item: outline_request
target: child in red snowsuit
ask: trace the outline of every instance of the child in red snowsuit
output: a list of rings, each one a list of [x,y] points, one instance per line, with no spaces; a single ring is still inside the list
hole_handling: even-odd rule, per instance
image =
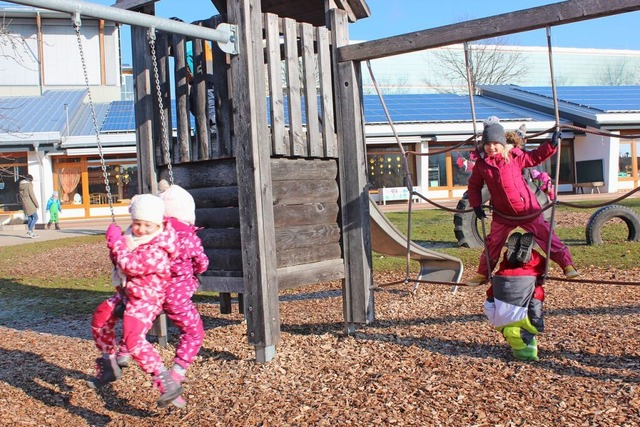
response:
[[[484,311],[489,321],[504,337],[512,349],[514,357],[520,360],[533,361],[538,361],[537,334],[544,331],[543,309],[544,295],[544,289],[541,284],[545,269],[545,260],[536,250],[529,246],[520,250],[522,244],[526,245],[532,241],[527,234],[522,235],[517,232],[508,237],[508,248],[487,292],[487,298],[484,304]]]
[[[187,370],[197,355],[204,339],[204,329],[202,320],[196,307],[192,302],[192,298],[199,285],[196,275],[201,274],[207,270],[209,263],[200,239],[196,234],[195,219],[195,201],[188,191],[177,185],[170,185],[163,179],[159,184],[160,196],[164,202],[164,209],[165,218],[172,226],[176,232],[178,240],[176,257],[171,261],[171,279],[167,287],[163,307],[165,314],[180,330],[180,336],[174,359],[174,365],[171,371],[173,378],[179,382],[183,381]],[[179,407],[185,404],[181,399],[172,403]]]
[[[485,123],[482,138],[482,147],[478,147],[478,158],[468,181],[468,196],[470,205],[479,219],[487,217],[482,208],[482,189],[485,183],[489,191],[494,212],[489,233],[486,237],[485,243],[488,250],[491,265],[487,265],[486,254],[482,251],[476,276],[465,283],[470,286],[477,286],[486,282],[490,272],[496,264],[510,232],[519,227],[530,233],[540,247],[546,247],[551,236],[550,259],[557,263],[563,270],[567,278],[574,278],[579,275],[574,266],[569,250],[552,231],[549,223],[544,220],[540,207],[535,195],[522,176],[522,170],[540,164],[556,152],[560,136],[557,131],[549,142],[544,143],[534,150],[524,151],[519,148],[505,147],[506,141],[505,132],[497,117],[491,116]]]
[[[146,194],[134,196],[130,208],[132,223],[123,236],[121,229],[113,222],[106,231],[107,246],[123,280],[122,285],[126,295],[126,306],[123,317],[123,342],[131,356],[144,372],[154,376],[154,385],[162,395],[157,399],[158,406],[164,406],[180,396],[182,388],[165,367],[160,355],[145,338],[154,320],[162,310],[167,285],[171,276],[170,270],[171,262],[177,251],[177,237],[171,223],[163,221],[164,205],[162,199],[156,196]],[[121,297],[120,293],[99,305],[94,314],[92,322],[92,330],[96,346],[103,355],[96,360],[97,377],[89,384],[94,387],[100,387],[121,377],[122,372],[116,361],[117,348],[114,329],[117,319],[115,308]]]

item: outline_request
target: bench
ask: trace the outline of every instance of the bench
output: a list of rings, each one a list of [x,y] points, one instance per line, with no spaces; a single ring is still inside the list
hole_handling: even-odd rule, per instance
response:
[[[590,189],[590,193],[593,194],[594,190],[594,188],[599,195],[600,191],[600,187],[604,187],[604,182],[600,181],[595,181],[597,182],[593,182],[577,183],[573,184],[574,189],[576,195],[580,192],[585,195],[585,188],[589,188]]]
[[[379,189],[379,201],[385,206],[387,201],[409,201],[409,190],[405,187],[383,187]],[[417,186],[412,187],[415,192],[421,193],[421,188]],[[420,202],[421,198],[414,195],[413,198],[415,202]]]

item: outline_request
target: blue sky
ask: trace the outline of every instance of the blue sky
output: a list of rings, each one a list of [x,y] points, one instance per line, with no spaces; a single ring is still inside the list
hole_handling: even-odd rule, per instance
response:
[[[501,0],[460,0],[450,1],[418,0],[367,0],[372,16],[350,25],[350,39],[355,40],[372,40],[441,26],[459,22],[558,2],[550,1],[519,0],[515,1]],[[554,46],[563,47],[640,50],[640,33],[638,29],[640,22],[640,11],[558,26],[552,28],[552,41]],[[156,15],[167,18],[176,16],[188,22],[209,17],[217,13],[210,0],[161,0],[156,3]],[[510,35],[509,39],[512,44],[536,46],[547,46],[545,29]],[[124,62],[130,62],[129,28],[125,26],[123,33],[123,50]],[[116,0],[93,0],[97,3],[110,6]]]

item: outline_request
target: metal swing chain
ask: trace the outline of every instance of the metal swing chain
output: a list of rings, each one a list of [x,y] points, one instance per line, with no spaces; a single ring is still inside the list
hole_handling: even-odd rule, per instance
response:
[[[155,85],[161,123],[161,132],[163,152],[163,157],[168,169],[169,181],[169,186],[174,184],[173,172],[169,152],[170,151],[167,124],[165,115],[158,69],[155,43],[156,37],[154,28],[149,28],[148,33],[149,42],[151,53],[153,70],[154,74]]]
[[[106,164],[101,143],[97,118],[93,101],[84,52],[80,32],[81,23],[80,14],[76,12],[72,19],[77,39],[82,67],[87,91],[92,121],[95,133],[104,181],[105,188],[106,192],[112,220],[115,224],[115,216],[113,204],[113,199],[109,182],[109,175],[107,171]]]

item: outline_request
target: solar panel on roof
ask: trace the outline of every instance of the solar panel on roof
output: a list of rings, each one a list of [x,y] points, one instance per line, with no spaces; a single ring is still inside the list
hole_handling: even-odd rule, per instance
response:
[[[442,122],[471,121],[473,117],[469,98],[465,96],[449,94],[415,94],[411,95],[384,95],[383,98],[391,119],[396,123],[409,122]],[[542,118],[546,120],[546,116],[501,103],[475,96],[474,101],[475,119],[480,121],[494,114],[504,120],[517,120],[535,118]],[[365,119],[365,123],[387,123],[387,117],[377,95],[368,95],[363,97]]]
[[[135,130],[135,122],[134,103],[131,101],[113,101],[106,118],[100,129],[101,132],[106,132],[131,131]]]
[[[617,112],[640,111],[640,86],[563,86],[556,89],[558,100],[575,104],[587,108],[600,110],[604,112]],[[553,98],[552,87],[520,87],[518,90],[544,96],[549,98]]]
[[[111,107],[100,129],[101,132],[130,132],[135,131],[135,118],[134,101],[115,101],[111,103]],[[172,128],[177,128],[177,115],[174,113],[172,116]],[[195,118],[191,113],[190,116],[191,129],[195,127]],[[175,112],[175,101],[172,99],[171,106],[171,110]]]

